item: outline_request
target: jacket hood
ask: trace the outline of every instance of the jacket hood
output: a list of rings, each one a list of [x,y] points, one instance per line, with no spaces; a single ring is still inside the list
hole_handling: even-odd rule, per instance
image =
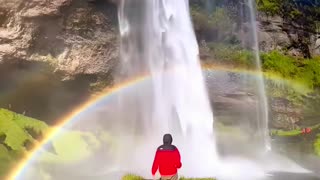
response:
[[[173,140],[171,134],[165,134],[163,137],[163,144],[166,145],[171,145]]]

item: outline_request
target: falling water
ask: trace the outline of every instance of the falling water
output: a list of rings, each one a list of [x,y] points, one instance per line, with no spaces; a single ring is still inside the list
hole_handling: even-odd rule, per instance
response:
[[[184,168],[194,175],[213,175],[213,165],[217,162],[213,128],[213,113],[211,109],[198,56],[199,54],[198,47],[195,35],[193,31],[189,10],[188,0],[122,0],[119,9],[119,16],[121,40],[121,57],[122,61],[121,68],[121,79],[137,76],[142,73],[146,73],[151,75],[151,82],[150,87],[151,94],[148,98],[137,92],[136,106],[134,112],[139,112],[139,121],[143,120],[145,136],[159,136],[165,133],[169,132],[178,137],[182,136],[182,139],[176,142],[181,148],[183,153],[185,153]],[[206,148],[199,148],[200,145]],[[194,155],[199,156],[194,159]]]
[[[156,148],[161,142],[161,136],[165,133],[173,133],[174,143],[180,149],[183,167],[178,173],[188,177],[216,177],[220,180],[265,180],[266,172],[277,170],[291,170],[305,172],[303,168],[289,165],[296,165],[283,158],[270,153],[261,157],[248,158],[244,157],[218,157],[213,126],[213,113],[210,106],[198,57],[198,47],[190,18],[188,0],[121,0],[119,4],[119,19],[121,39],[121,62],[117,81],[122,81],[147,75],[151,78],[129,88],[123,89],[96,103],[75,118],[74,123],[64,127],[61,131],[79,130],[89,132],[104,140],[100,148],[96,149],[93,143],[90,155],[69,162],[62,160],[80,152],[86,152],[90,147],[86,144],[80,149],[68,150],[61,158],[50,152],[50,146],[46,145],[40,149],[21,175],[22,179],[44,179],[43,176],[53,179],[120,179],[125,173],[133,173],[150,179],[150,168]],[[263,143],[269,150],[268,129],[268,111],[262,74],[259,75],[259,109],[263,109],[258,113],[259,131],[263,136]],[[254,44],[258,69],[261,69],[258,51],[257,35],[252,0],[250,0],[251,22],[253,26]],[[58,149],[58,154],[65,152],[64,146],[69,145],[71,140],[65,139],[63,133],[54,138],[65,140]],[[250,143],[242,144],[233,143],[231,148],[238,149],[238,145],[252,151]],[[106,144],[104,134],[100,132],[106,132],[109,136]]]
[[[254,6],[254,1],[252,0],[248,0],[248,4],[250,11],[250,23],[252,27],[253,37],[253,43],[256,62],[257,69],[259,73],[258,80],[257,85],[258,83],[258,96],[260,100],[259,103],[260,111],[259,109],[258,117],[257,122],[258,120],[258,132],[259,130],[261,137],[262,135],[262,141],[266,150],[271,150],[271,147],[269,135],[268,122],[269,117],[268,116],[268,105],[265,88],[265,84],[263,75],[262,70],[260,57],[259,52],[259,48],[257,30],[257,26],[255,16],[256,18]]]

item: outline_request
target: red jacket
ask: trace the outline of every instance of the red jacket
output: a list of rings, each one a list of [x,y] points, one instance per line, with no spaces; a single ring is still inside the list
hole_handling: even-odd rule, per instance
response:
[[[307,128],[303,128],[301,132],[303,134],[307,134],[311,133],[312,129],[308,127]]]
[[[167,145],[161,145],[157,150],[155,155],[153,164],[152,169],[152,175],[156,175],[155,174],[159,168],[159,171],[162,176],[167,176],[174,175],[177,173],[177,169],[181,168],[182,164],[181,165],[181,160],[179,151],[175,146],[171,145],[168,146],[172,146],[170,148],[166,147]]]

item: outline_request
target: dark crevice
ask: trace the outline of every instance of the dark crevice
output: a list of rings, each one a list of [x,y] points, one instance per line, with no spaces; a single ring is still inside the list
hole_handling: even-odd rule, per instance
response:
[[[30,140],[26,140],[24,143],[23,147],[27,148],[25,149],[29,151],[32,150],[32,149],[34,145]]]
[[[5,143],[6,137],[6,135],[2,134],[4,135],[0,135],[0,144],[4,146],[4,148],[5,146],[7,150],[10,151],[13,149]]]
[[[33,139],[41,139],[42,138],[42,134],[35,131],[34,129],[30,128],[25,128],[25,132],[26,130],[28,134],[32,136]]]

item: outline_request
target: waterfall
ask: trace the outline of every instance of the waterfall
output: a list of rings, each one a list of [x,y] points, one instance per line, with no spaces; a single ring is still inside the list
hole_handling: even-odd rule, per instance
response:
[[[121,56],[120,79],[124,79],[137,76],[141,74],[149,74],[151,78],[151,82],[147,88],[151,92],[148,98],[144,98],[143,93],[136,96],[136,104],[134,112],[139,112],[139,119],[136,121],[143,121],[144,132],[144,136],[156,136],[158,137],[167,132],[171,133],[180,140],[175,141],[182,152],[185,173],[191,173],[191,175],[214,175],[213,171],[214,165],[217,161],[217,155],[215,144],[213,125],[213,113],[210,104],[199,60],[199,52],[197,43],[190,16],[188,0],[122,0],[119,9],[119,16],[121,40]],[[123,99],[124,102],[129,99]]]

